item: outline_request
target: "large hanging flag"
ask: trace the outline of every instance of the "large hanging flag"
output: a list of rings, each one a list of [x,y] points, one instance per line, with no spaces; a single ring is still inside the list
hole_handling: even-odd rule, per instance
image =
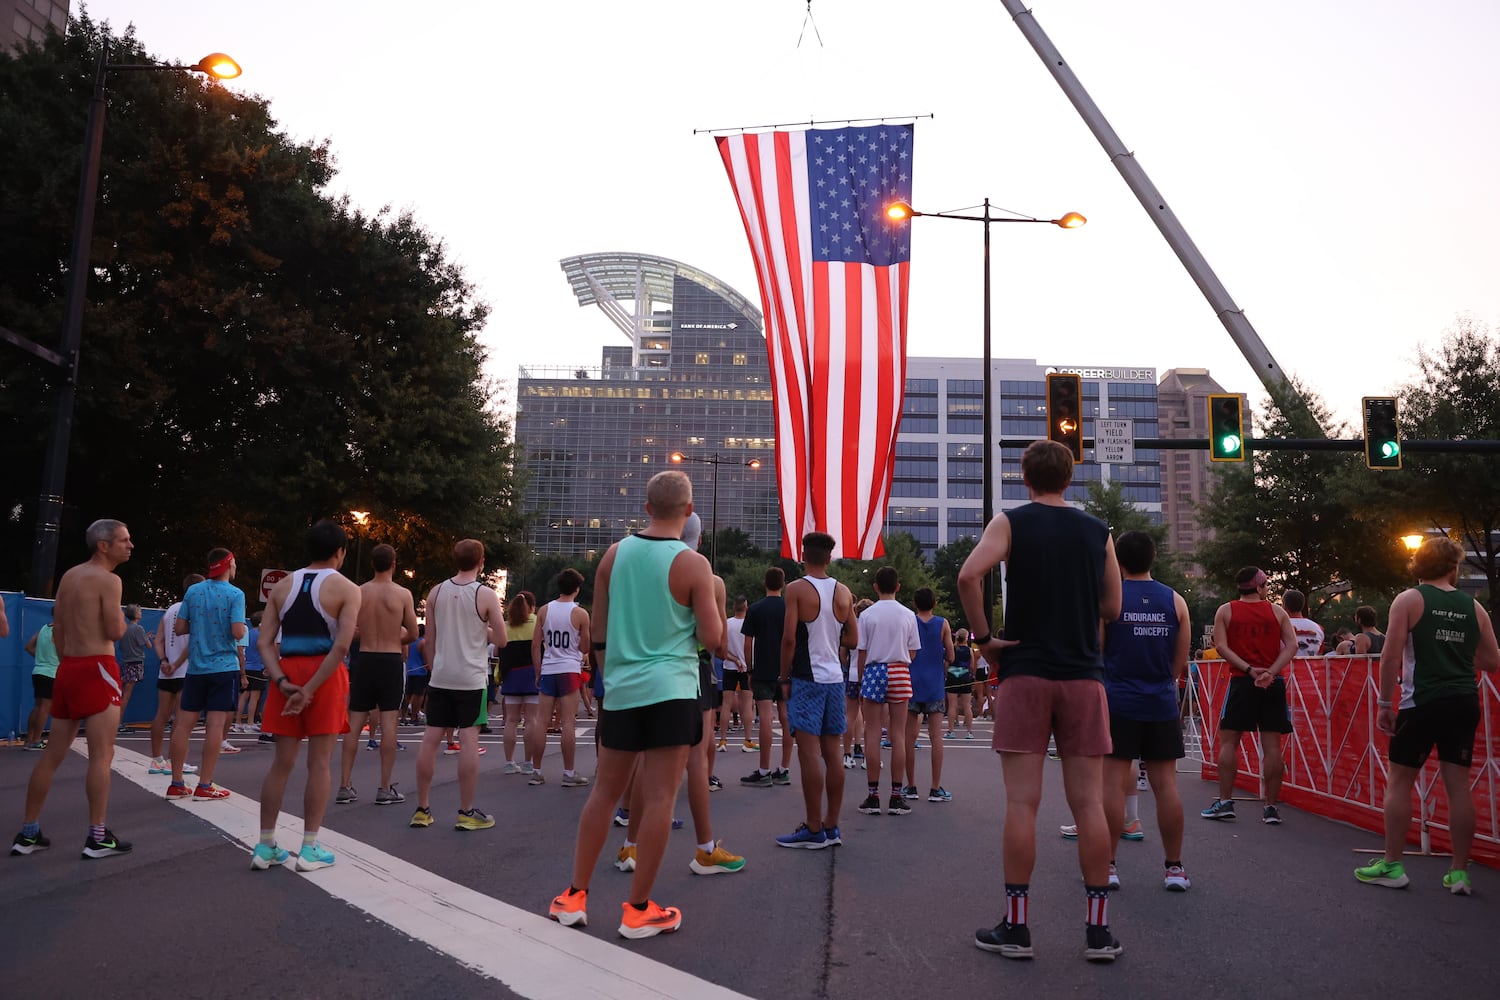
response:
[[[911,201],[913,125],[877,125],[864,127],[732,135],[716,139],[745,224],[760,286],[775,406],[783,555],[800,559],[802,534],[817,529],[835,537],[839,557],[874,558],[884,554],[880,535],[890,488],[904,390],[909,256],[908,226],[891,223],[884,211],[892,201]]]

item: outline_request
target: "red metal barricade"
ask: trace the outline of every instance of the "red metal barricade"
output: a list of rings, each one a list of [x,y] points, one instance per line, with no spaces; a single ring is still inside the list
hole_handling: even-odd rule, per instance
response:
[[[1375,728],[1379,665],[1377,656],[1331,656],[1295,659],[1289,668],[1288,689],[1293,731],[1284,744],[1286,771],[1281,798],[1288,804],[1383,835],[1383,806],[1388,764],[1386,757],[1388,738]],[[1480,676],[1481,717],[1470,774],[1476,813],[1476,832],[1472,859],[1500,868],[1500,691],[1491,675]],[[1414,791],[1414,818],[1407,842],[1430,851],[1449,851],[1448,806],[1434,755],[1423,768]],[[1200,703],[1205,780],[1218,780],[1216,764],[1218,723],[1228,689],[1230,670],[1221,660],[1195,662],[1196,695]],[[1236,788],[1260,795],[1261,760],[1258,734],[1247,734],[1242,742]]]

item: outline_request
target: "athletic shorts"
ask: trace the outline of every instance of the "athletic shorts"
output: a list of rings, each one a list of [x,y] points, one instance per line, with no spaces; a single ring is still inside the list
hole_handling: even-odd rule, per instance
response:
[[[267,687],[267,680],[264,672],[247,672],[246,677],[246,690],[253,692],[263,692]]]
[[[522,667],[513,667],[505,675],[501,682],[499,693],[504,697],[517,696],[533,696],[538,694],[537,676],[535,668],[529,665]]]
[[[176,677],[174,678],[159,678],[156,683],[158,691],[170,694],[180,694],[184,687],[185,677]]]
[[[485,692],[483,688],[471,690],[454,690],[429,686],[427,693],[426,712],[426,725],[430,728],[451,728],[455,729],[472,728],[479,726],[478,715],[483,711]]]
[[[990,676],[990,671],[987,662],[981,659],[974,666],[974,682],[981,683],[988,681]]]
[[[861,682],[857,680],[844,681],[845,694],[846,700],[853,701],[857,701],[861,700]]]
[[[38,701],[52,699],[55,680],[53,676],[33,674],[31,678],[34,700]]]
[[[141,682],[144,678],[144,662],[129,662],[119,664],[119,672],[121,684]]]
[[[1472,755],[1476,732],[1481,715],[1477,694],[1462,694],[1438,699],[1428,703],[1399,711],[1389,746],[1388,757],[1392,763],[1421,769],[1435,745],[1440,762],[1469,767],[1472,763]]]
[[[781,685],[779,681],[761,681],[752,679],[751,688],[754,701],[768,701],[779,703],[784,699]]]
[[[185,679],[180,708],[188,712],[210,711],[215,712],[236,712],[238,707],[239,687],[239,674],[236,669],[202,674],[189,674]]]
[[[513,705],[535,705],[539,704],[539,695],[535,694],[527,695],[512,695],[502,694],[503,704],[508,706]]]
[[[749,674],[743,671],[735,670],[725,670],[723,674],[723,692],[748,691],[752,689],[752,682]]]
[[[1144,761],[1164,761],[1182,759],[1185,755],[1181,721],[1177,719],[1154,721],[1138,721],[1110,714],[1110,727],[1113,749],[1110,755],[1113,759],[1127,760],[1139,758]]]
[[[426,693],[430,680],[430,675],[425,672],[415,674],[407,674],[405,682],[405,693],[408,697]]]
[[[974,681],[966,672],[959,677],[952,674],[945,674],[945,694],[964,695],[971,694]]]
[[[696,745],[703,739],[703,717],[696,699],[675,699],[623,710],[600,709],[597,733],[600,745],[611,750],[626,752],[638,752],[653,749]]]
[[[788,705],[788,723],[793,733],[806,733],[819,736],[843,735],[846,730],[846,722],[842,682],[821,683],[793,678]]]
[[[1257,688],[1252,678],[1241,673],[1231,679],[1220,719],[1220,729],[1238,732],[1255,731],[1285,733],[1292,732],[1285,680],[1279,676],[1266,688]]]
[[[580,692],[583,682],[581,674],[576,672],[545,674],[538,678],[538,690],[541,695],[556,698],[560,698]]]
[[[1050,737],[1055,736],[1059,755],[1066,757],[1104,756],[1111,752],[1108,706],[1104,685],[1096,680],[1056,680],[1017,673],[1004,679],[995,693],[992,747],[996,752],[1046,753]]]
[[[404,690],[404,659],[400,652],[366,652],[361,650],[352,662],[349,671],[350,694],[349,699],[349,711],[362,713],[371,711],[392,712],[399,710]]]
[[[112,655],[81,657],[61,657],[53,687],[51,714],[54,719],[81,720],[121,705],[121,689],[117,663]]]
[[[711,660],[700,654],[699,661],[699,684],[697,701],[700,711],[708,711],[719,707],[722,702],[722,693],[717,687],[713,673]]]
[[[282,714],[287,700],[280,685],[268,686],[262,718],[262,733],[299,738],[348,733],[348,700],[349,684],[347,671],[343,664],[338,665],[299,714],[292,715]],[[300,685],[311,679],[322,663],[324,655],[285,656],[280,659],[281,670],[293,684]]]
[[[908,663],[874,663],[866,662],[861,680],[861,696],[863,700],[875,703],[888,703],[909,701],[912,693]]]
[[[908,702],[908,712],[929,716],[946,714],[946,700],[929,702],[920,702],[912,701]]]

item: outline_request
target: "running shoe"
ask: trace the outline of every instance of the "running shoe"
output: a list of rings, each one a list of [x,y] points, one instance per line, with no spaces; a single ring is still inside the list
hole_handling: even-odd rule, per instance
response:
[[[190,799],[193,795],[193,790],[184,783],[171,783],[166,791],[165,797],[168,799]]]
[[[946,731],[941,735],[944,740],[956,739],[956,735],[954,731],[950,730]]]
[[[274,844],[259,843],[252,853],[252,870],[266,870],[271,867],[285,864],[290,858],[289,852]]]
[[[192,775],[198,773],[198,768],[194,765],[184,763],[182,770],[184,775]],[[170,762],[165,773],[171,774]]]
[[[764,787],[771,787],[773,783],[771,772],[761,772],[758,768],[749,774],[740,779],[740,784],[745,786]]]
[[[1455,869],[1448,872],[1444,876],[1442,884],[1451,894],[1467,896],[1472,894],[1472,883],[1468,871]]]
[[[10,853],[14,855],[29,855],[36,852],[48,849],[50,845],[50,840],[39,829],[37,834],[31,837],[27,837],[22,833],[18,833],[13,841]]]
[[[1279,815],[1279,811],[1275,805],[1267,805],[1263,808],[1262,815],[1262,820],[1264,824],[1271,825],[1280,825],[1282,821]]]
[[[1109,866],[1107,880],[1107,886],[1109,890],[1119,890],[1122,886],[1118,875],[1117,866],[1113,861]]]
[[[374,800],[375,804],[380,805],[398,804],[405,801],[405,796],[397,790],[397,785],[394,781],[388,789],[382,789],[378,788]]]
[[[1138,842],[1144,840],[1145,836],[1142,823],[1140,819],[1136,818],[1127,823],[1122,832],[1121,837],[1122,840]]]
[[[308,872],[332,866],[336,863],[334,854],[323,847],[316,841],[303,847],[297,857],[295,865],[296,870],[302,872]]]
[[[682,819],[674,817],[671,824],[671,829],[674,831],[683,829],[685,824]]]
[[[636,869],[637,855],[637,845],[622,845],[619,849],[616,859],[613,864],[616,869],[622,872],[632,872]]]
[[[726,740],[720,739],[717,744],[716,751],[720,753],[726,753],[728,748]]]
[[[715,775],[710,775],[708,782],[709,788],[711,792],[715,791],[722,790],[723,784],[721,780]]]
[[[148,768],[148,774],[152,775],[171,774],[170,762],[163,758],[153,758]],[[27,749],[32,748],[28,745]]]
[[[1232,820],[1236,819],[1234,802],[1216,799],[1210,806],[1201,811],[1200,815],[1205,819],[1216,820]]]
[[[1087,925],[1086,930],[1086,946],[1084,954],[1085,960],[1100,962],[1113,961],[1123,952],[1123,948],[1115,937],[1111,934],[1107,925]]]
[[[858,813],[869,815],[880,815],[882,810],[879,797],[875,794],[871,794],[858,806]]]
[[[701,849],[696,849],[694,858],[690,863],[690,869],[694,874],[709,875],[720,873],[733,873],[742,870],[746,860],[741,856],[734,855],[726,850],[716,840],[713,852],[705,852]]]
[[[985,928],[977,930],[974,937],[975,946],[982,950],[997,953],[1005,957],[1015,959],[1031,959],[1034,955],[1028,926],[1024,924],[1016,925],[1004,920],[993,928]]]
[[[357,791],[351,786],[340,786],[337,791],[335,798],[335,802],[339,804],[351,803],[358,800]]]
[[[590,785],[590,779],[586,776],[576,773],[570,776],[566,774],[562,778],[560,783],[562,787],[582,787]]]
[[[888,803],[887,810],[888,814],[895,815],[904,815],[908,814],[912,811],[910,807],[903,796],[899,794],[893,794],[890,798]]]
[[[1047,753],[1048,760],[1056,761],[1061,761],[1061,755],[1054,749],[1049,749]]]
[[[857,742],[853,744],[852,751],[852,756],[857,760],[863,760],[865,756],[862,744]]]
[[[445,755],[455,755],[459,753],[460,747],[457,741],[448,743],[444,746],[443,753]]]
[[[366,750],[380,750],[380,742],[374,739],[371,739],[367,741]]]
[[[262,732],[258,737],[258,742],[263,743],[274,743],[275,739],[274,734]]]
[[[570,889],[554,898],[550,905],[548,913],[549,918],[565,926],[576,926],[583,927],[587,925],[587,890],[574,890]]]
[[[1356,868],[1354,874],[1357,880],[1364,883],[1393,888],[1403,888],[1408,885],[1409,879],[1401,862],[1389,862],[1381,859],[1368,866]]]
[[[968,730],[963,738],[967,741],[971,741],[975,739],[974,734],[972,730]]]
[[[434,818],[429,807],[419,807],[415,811],[408,825],[414,828],[431,826],[434,822]]]
[[[790,770],[786,768],[774,769],[771,776],[774,784],[780,786],[789,786],[791,783]]]
[[[241,748],[225,740],[221,743],[220,753],[224,755],[231,755],[241,753]]]
[[[477,749],[477,755],[482,756],[486,755],[488,751],[486,746],[480,745]]]
[[[503,774],[510,775],[521,773],[520,765],[513,761],[508,760],[503,767]]]
[[[539,786],[546,783],[544,774],[538,770],[534,770],[531,774],[527,782],[528,786]]]
[[[843,843],[840,828],[836,826],[824,826],[825,839],[828,846],[841,846]]]
[[[1144,774],[1140,774],[1137,778],[1136,788],[1138,792],[1147,791],[1149,790],[1149,780]]]
[[[953,797],[946,789],[941,787],[930,790],[927,801],[937,803],[947,803],[951,802]]]
[[[852,769],[855,765],[855,761],[852,754],[845,754],[843,757],[843,765],[845,769]]]
[[[536,768],[528,761],[524,761],[520,763],[518,773],[529,776],[536,773]]]
[[[1060,825],[1060,834],[1063,839],[1076,840],[1078,836],[1078,829],[1076,824]]]
[[[628,827],[629,823],[629,810],[622,808],[617,808],[613,818],[613,825],[620,827]]]
[[[220,800],[230,797],[230,791],[215,784],[204,785],[200,784],[195,787],[192,797],[194,801],[207,801]]]
[[[23,745],[23,749],[27,751],[41,751],[46,749],[47,745],[47,740],[39,740],[32,743],[27,743]],[[154,773],[170,773],[168,772],[156,772]]]
[[[468,831],[474,831],[492,828],[495,824],[494,818],[475,807],[467,811],[459,810],[453,829]]]
[[[1167,866],[1164,878],[1164,886],[1168,891],[1185,892],[1190,888],[1191,883],[1183,865]]]
[[[678,930],[682,922],[682,915],[680,909],[673,907],[661,907],[648,900],[644,910],[638,910],[629,902],[622,904],[622,919],[618,931],[621,936],[630,939],[642,939]]]
[[[818,850],[828,846],[825,832],[821,830],[813,833],[804,822],[798,826],[791,834],[779,836],[775,839],[779,846],[786,848]]]
[[[902,797],[907,800],[918,800],[920,797],[918,788],[915,786],[903,786],[901,790]]]
[[[110,831],[106,829],[103,838],[96,839],[91,835],[87,837],[81,853],[82,857],[88,859],[97,859],[131,852],[133,844],[119,839]]]
[[[742,752],[749,753],[755,753],[759,751],[759,746],[758,742],[746,740],[742,744]]]
[[[889,739],[885,738],[881,739],[880,747],[883,749],[890,749],[892,745]]]

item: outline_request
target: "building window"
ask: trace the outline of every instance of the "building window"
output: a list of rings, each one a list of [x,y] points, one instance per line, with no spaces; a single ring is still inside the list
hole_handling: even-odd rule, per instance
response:
[[[743,353],[735,353],[732,358],[732,364],[736,366],[743,366],[747,365],[747,355]]]
[[[697,353],[695,356],[695,364],[700,365],[709,365],[709,355],[706,353]]]

